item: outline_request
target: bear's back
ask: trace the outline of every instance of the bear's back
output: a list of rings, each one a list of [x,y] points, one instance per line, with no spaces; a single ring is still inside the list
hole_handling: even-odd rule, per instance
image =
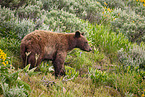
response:
[[[60,33],[53,32],[40,30],[35,30],[35,31],[30,33],[23,38],[22,41],[23,42],[24,41],[25,42],[30,41],[28,42],[33,41],[34,42],[35,40],[35,42],[39,41],[40,42],[47,43],[48,41],[51,42],[55,42],[53,41],[57,42],[61,40],[60,37],[61,39],[64,35]]]

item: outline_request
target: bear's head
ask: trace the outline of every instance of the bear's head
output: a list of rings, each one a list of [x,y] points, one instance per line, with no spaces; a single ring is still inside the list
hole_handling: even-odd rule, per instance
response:
[[[76,48],[80,48],[81,50],[86,51],[88,52],[92,50],[92,49],[89,45],[87,40],[84,36],[83,37],[84,33],[80,33],[80,31],[76,31],[75,33],[76,47]]]

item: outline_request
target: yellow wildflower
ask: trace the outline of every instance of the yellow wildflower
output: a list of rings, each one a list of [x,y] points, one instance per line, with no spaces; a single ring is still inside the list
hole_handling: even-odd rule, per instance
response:
[[[140,0],[140,2],[144,2],[144,0]]]
[[[133,22],[134,24],[134,21]]]
[[[4,62],[6,58],[4,56],[3,58],[2,58]]]
[[[145,95],[143,94],[142,93],[141,97],[144,97]]]
[[[145,3],[142,5],[145,6]]]
[[[139,1],[137,0],[136,0],[137,2]]]
[[[6,61],[6,64],[8,64],[8,61]]]
[[[110,8],[106,9],[110,12],[111,12]]]
[[[6,66],[5,62],[2,62],[3,65]]]
[[[105,2],[104,3],[105,5],[109,5]]]

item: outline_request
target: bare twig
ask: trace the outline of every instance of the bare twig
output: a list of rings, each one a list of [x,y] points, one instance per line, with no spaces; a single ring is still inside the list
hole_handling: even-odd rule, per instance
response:
[[[64,82],[69,81],[74,79],[75,75],[71,78],[69,79],[64,79],[69,76],[68,75],[64,77],[62,81]]]

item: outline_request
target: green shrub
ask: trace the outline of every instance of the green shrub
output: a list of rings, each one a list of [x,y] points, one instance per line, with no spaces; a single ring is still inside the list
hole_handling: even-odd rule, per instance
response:
[[[18,20],[20,19],[16,19],[15,15],[14,17],[14,12],[9,9],[5,8],[0,8],[1,11],[0,12],[1,12],[0,17],[1,15],[0,22],[0,36],[5,37],[13,38],[17,38],[21,39],[23,37],[27,34],[34,30],[35,25],[34,24],[32,20],[28,20],[24,19],[20,21]]]
[[[135,42],[139,42],[144,41],[144,37],[143,39],[145,31],[144,28],[145,30],[145,22],[144,24],[145,18],[143,18],[139,15],[135,14],[135,12],[131,11],[127,11],[119,9],[116,10],[115,9],[113,13],[112,13],[114,17],[115,15],[115,19],[111,22],[113,31],[115,31],[117,33],[122,33],[129,38],[130,41]]]
[[[136,13],[142,16],[143,18],[145,15],[145,6],[143,6],[142,4],[136,7],[134,7]]]
[[[126,0],[126,5],[130,8],[134,10],[137,15],[141,15],[143,18],[145,14],[145,4],[143,0],[128,0],[127,2]]]
[[[13,11],[8,8],[3,7],[3,9],[0,4],[0,15],[1,19],[0,17],[0,22],[3,22],[5,19],[7,21],[15,17],[14,15],[14,11]]]
[[[49,12],[46,16],[47,17],[44,22],[46,25],[49,25],[49,29],[53,29],[54,31],[61,32],[73,32],[77,30],[80,30],[82,32],[86,32],[87,23],[83,23],[82,25],[82,20],[78,18],[74,15],[64,11],[62,11],[53,10]]]
[[[16,11],[17,15],[18,13],[19,18],[24,18],[37,20],[36,19],[41,16],[40,14],[41,10],[40,12],[40,7],[36,5],[30,5],[25,7],[23,6],[21,7],[17,10]]]
[[[0,36],[13,37],[15,37],[15,33],[14,35],[10,30],[13,29],[14,25],[15,27],[14,20],[16,19],[14,15],[14,11],[11,11],[10,9],[3,7],[5,8],[1,8],[1,5],[0,8],[0,18],[1,16],[0,21]]]
[[[19,7],[20,6],[25,5],[25,3],[29,2],[26,0],[21,1],[23,0],[2,0],[0,3],[1,6],[4,7],[14,9]]]
[[[34,31],[34,30],[36,26],[33,21],[29,19],[28,20],[26,19],[21,20],[23,21],[16,20],[15,22],[15,26],[12,30],[13,33],[17,33],[15,34],[17,35],[19,39],[21,39],[26,35],[31,32]]]
[[[128,50],[130,51],[126,52],[123,52],[125,51],[121,50],[117,53],[119,53],[119,58],[120,62],[125,66],[123,67],[127,67],[130,66],[132,70],[133,69],[136,69],[141,68],[145,70],[145,51],[144,47],[141,47],[137,45],[133,45],[133,47]]]
[[[102,19],[101,16],[101,10],[102,12],[104,8],[103,7],[100,3],[95,1],[89,0],[86,1],[86,0],[61,0],[57,1],[51,0],[42,0],[43,8],[44,9],[48,11],[57,10],[62,10],[72,14],[74,14],[78,17],[82,18],[83,19],[87,19],[91,22],[93,23],[95,22],[100,23],[101,19]]]
[[[104,6],[107,6],[112,9],[119,8],[124,8],[125,6],[125,1],[121,0],[118,1],[114,0],[96,0],[99,2]]]
[[[25,35],[33,31],[34,31],[35,25],[33,22],[34,21],[23,19],[22,21],[16,20],[10,19],[12,20],[6,21],[1,22],[0,27],[1,31],[0,32],[1,32],[1,36],[4,37],[14,38],[19,39],[23,38]]]
[[[79,12],[79,14],[78,16],[86,20],[86,19],[90,21],[92,23],[96,23],[100,24],[101,22],[102,20],[103,22],[102,17],[102,12],[104,9],[104,7],[98,2],[90,0],[86,0],[88,1],[84,0],[82,1],[76,0],[75,3],[77,1],[79,5],[78,6],[78,7],[82,7],[82,10],[80,12],[78,11],[76,12]],[[84,15],[82,15],[83,12]],[[76,7],[75,9],[77,9]]]

